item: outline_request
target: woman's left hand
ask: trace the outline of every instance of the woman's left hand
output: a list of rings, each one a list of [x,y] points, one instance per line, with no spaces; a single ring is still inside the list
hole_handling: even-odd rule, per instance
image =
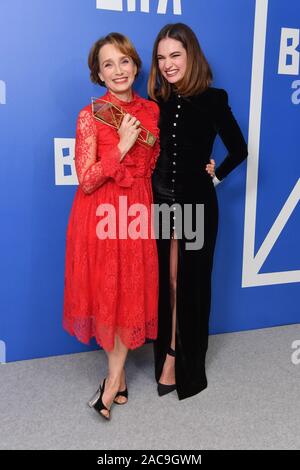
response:
[[[212,159],[210,159],[210,161],[211,163],[206,165],[206,170],[211,177],[213,178],[215,175],[215,161]]]

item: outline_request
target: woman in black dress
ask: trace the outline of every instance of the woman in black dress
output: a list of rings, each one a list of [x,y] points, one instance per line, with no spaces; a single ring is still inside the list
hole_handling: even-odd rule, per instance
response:
[[[153,177],[154,203],[159,204],[166,203],[171,209],[170,237],[160,234],[157,239],[160,283],[158,337],[154,344],[155,370],[159,396],[164,395],[176,389],[180,400],[197,394],[207,387],[205,360],[208,343],[208,330],[211,301],[211,278],[218,225],[218,205],[215,186],[245,159],[248,155],[246,142],[228,104],[228,96],[225,90],[211,87],[212,72],[195,35],[189,27],[181,23],[165,25],[159,33],[154,46],[148,89],[149,97],[158,102],[160,109],[160,129],[161,151]],[[217,133],[229,152],[215,171],[209,160]],[[187,223],[197,230],[201,224],[204,234],[203,245],[195,240],[192,250],[190,236],[185,233]],[[181,230],[179,211],[185,222]],[[189,213],[188,204],[193,210]],[[202,209],[205,217],[201,219]]]

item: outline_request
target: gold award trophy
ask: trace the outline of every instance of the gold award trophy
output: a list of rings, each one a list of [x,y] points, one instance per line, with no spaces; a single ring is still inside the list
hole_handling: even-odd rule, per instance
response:
[[[126,113],[122,108],[108,101],[97,98],[92,98],[92,111],[94,118],[118,130]],[[137,141],[141,144],[152,147],[155,144],[156,138],[152,133],[141,125],[139,127],[141,131],[137,139]]]

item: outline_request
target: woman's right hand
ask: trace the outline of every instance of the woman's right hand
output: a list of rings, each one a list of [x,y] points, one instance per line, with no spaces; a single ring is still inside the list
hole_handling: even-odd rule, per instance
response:
[[[131,114],[126,114],[123,119],[120,128],[118,129],[118,133],[120,137],[120,141],[119,142],[118,147],[121,153],[121,162],[128,151],[132,148],[136,141],[141,131],[140,127],[140,122],[135,117],[130,115]]]
[[[210,159],[210,164],[207,164],[206,166],[206,170],[209,175],[213,178],[214,178],[215,174],[215,161],[214,159]]]

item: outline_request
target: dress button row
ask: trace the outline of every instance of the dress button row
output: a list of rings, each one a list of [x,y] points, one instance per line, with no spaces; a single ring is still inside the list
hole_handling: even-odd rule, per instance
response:
[[[179,117],[179,113],[175,114],[175,118],[178,119]],[[177,106],[177,109],[180,109],[181,107],[181,105],[179,103]],[[176,127],[177,125],[177,123],[175,122],[173,122],[173,126]],[[173,175],[176,174],[176,170],[174,170],[172,171]],[[173,156],[176,157],[177,155],[176,151],[175,153],[174,151]],[[176,161],[172,161],[173,165],[176,165]],[[175,179],[173,177],[172,182],[173,183],[175,183]],[[178,99],[182,98],[181,97],[181,95],[178,95]],[[177,144],[175,141],[174,144],[175,148],[177,145]],[[175,221],[176,219],[176,217],[175,214],[173,220]],[[172,198],[172,201],[175,202],[175,198]],[[171,189],[172,193],[174,193],[174,189]],[[175,226],[174,225],[172,229],[175,230]],[[174,209],[175,212],[176,208],[176,206]],[[175,135],[172,136],[175,137]],[[175,224],[175,222],[173,223]]]

